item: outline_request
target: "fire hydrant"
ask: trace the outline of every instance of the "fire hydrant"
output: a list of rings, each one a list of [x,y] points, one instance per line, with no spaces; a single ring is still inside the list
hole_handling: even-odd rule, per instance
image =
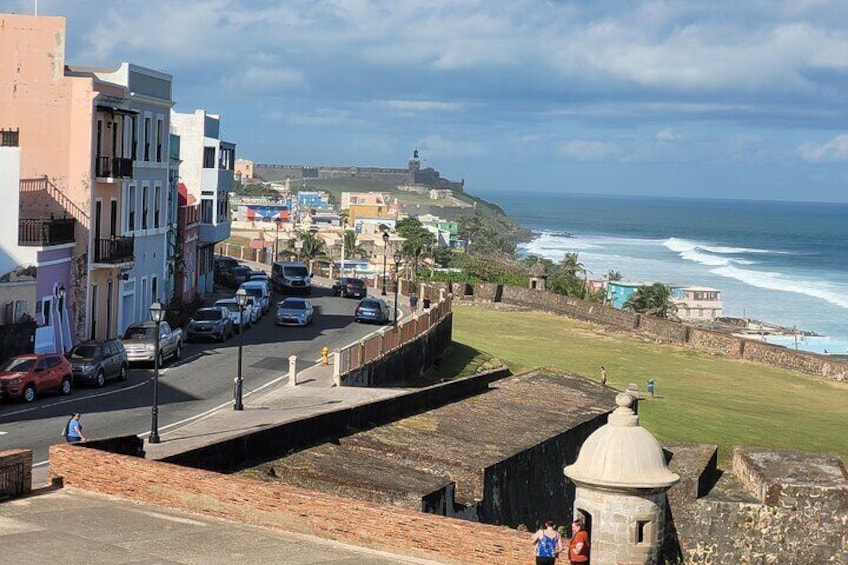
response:
[[[329,348],[326,346],[324,346],[321,351],[322,359],[322,365],[328,365],[329,363]]]

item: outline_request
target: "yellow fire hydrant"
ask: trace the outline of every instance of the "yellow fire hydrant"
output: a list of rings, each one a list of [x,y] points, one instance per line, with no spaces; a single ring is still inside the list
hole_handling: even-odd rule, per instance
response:
[[[322,359],[322,365],[328,365],[329,363],[329,348],[326,346],[324,346],[321,351]]]

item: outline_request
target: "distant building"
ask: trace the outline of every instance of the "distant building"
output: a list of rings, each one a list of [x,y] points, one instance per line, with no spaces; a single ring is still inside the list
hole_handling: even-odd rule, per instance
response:
[[[234,176],[236,181],[243,185],[254,181],[254,165],[253,161],[242,159],[238,159],[235,161],[234,172]]]
[[[387,218],[396,219],[396,215],[392,213],[388,205],[380,204],[352,204],[348,209],[348,218],[351,225],[356,225],[357,218]]]
[[[398,185],[396,189],[400,192],[414,193],[421,194],[428,194],[430,189],[429,185],[423,184],[406,184],[402,185]]]
[[[390,202],[389,193],[375,192],[342,192],[341,195],[340,209],[344,210],[348,209],[353,205],[380,206],[388,206]]]
[[[721,291],[713,288],[673,284],[669,284],[671,295],[671,302],[677,307],[676,316],[683,321],[696,322],[708,322],[723,315],[723,309]],[[641,286],[649,286],[654,283],[639,282],[609,281],[606,285],[606,298],[609,304],[616,308],[623,309],[630,296]]]
[[[431,189],[429,192],[429,198],[435,200],[452,198],[454,192],[450,189]]]

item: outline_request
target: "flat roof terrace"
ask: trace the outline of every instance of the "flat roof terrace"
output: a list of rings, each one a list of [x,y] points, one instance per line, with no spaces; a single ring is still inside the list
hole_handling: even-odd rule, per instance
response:
[[[455,483],[455,493],[450,498],[467,507],[482,500],[485,492],[484,470],[586,423],[595,421],[612,410],[616,391],[575,375],[548,369],[540,369],[491,383],[487,392],[381,426],[342,437],[333,442],[312,447],[244,471],[247,476],[310,488],[323,492],[364,499],[420,510],[424,498]]]

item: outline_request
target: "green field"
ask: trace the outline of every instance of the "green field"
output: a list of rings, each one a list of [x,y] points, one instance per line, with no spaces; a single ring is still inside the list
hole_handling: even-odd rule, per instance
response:
[[[601,364],[607,368],[609,385],[622,390],[635,381],[644,394],[647,378],[656,379],[656,398],[640,402],[640,422],[662,440],[718,444],[721,465],[727,466],[732,446],[739,445],[833,453],[848,461],[848,385],[810,376],[711,355],[676,346],[656,344],[631,334],[615,332],[598,326],[540,312],[501,312],[476,306],[455,306],[453,327],[454,353],[446,361],[443,371],[466,364],[470,367],[480,366],[488,356],[500,357],[514,373],[542,366],[553,366],[598,380]]]

